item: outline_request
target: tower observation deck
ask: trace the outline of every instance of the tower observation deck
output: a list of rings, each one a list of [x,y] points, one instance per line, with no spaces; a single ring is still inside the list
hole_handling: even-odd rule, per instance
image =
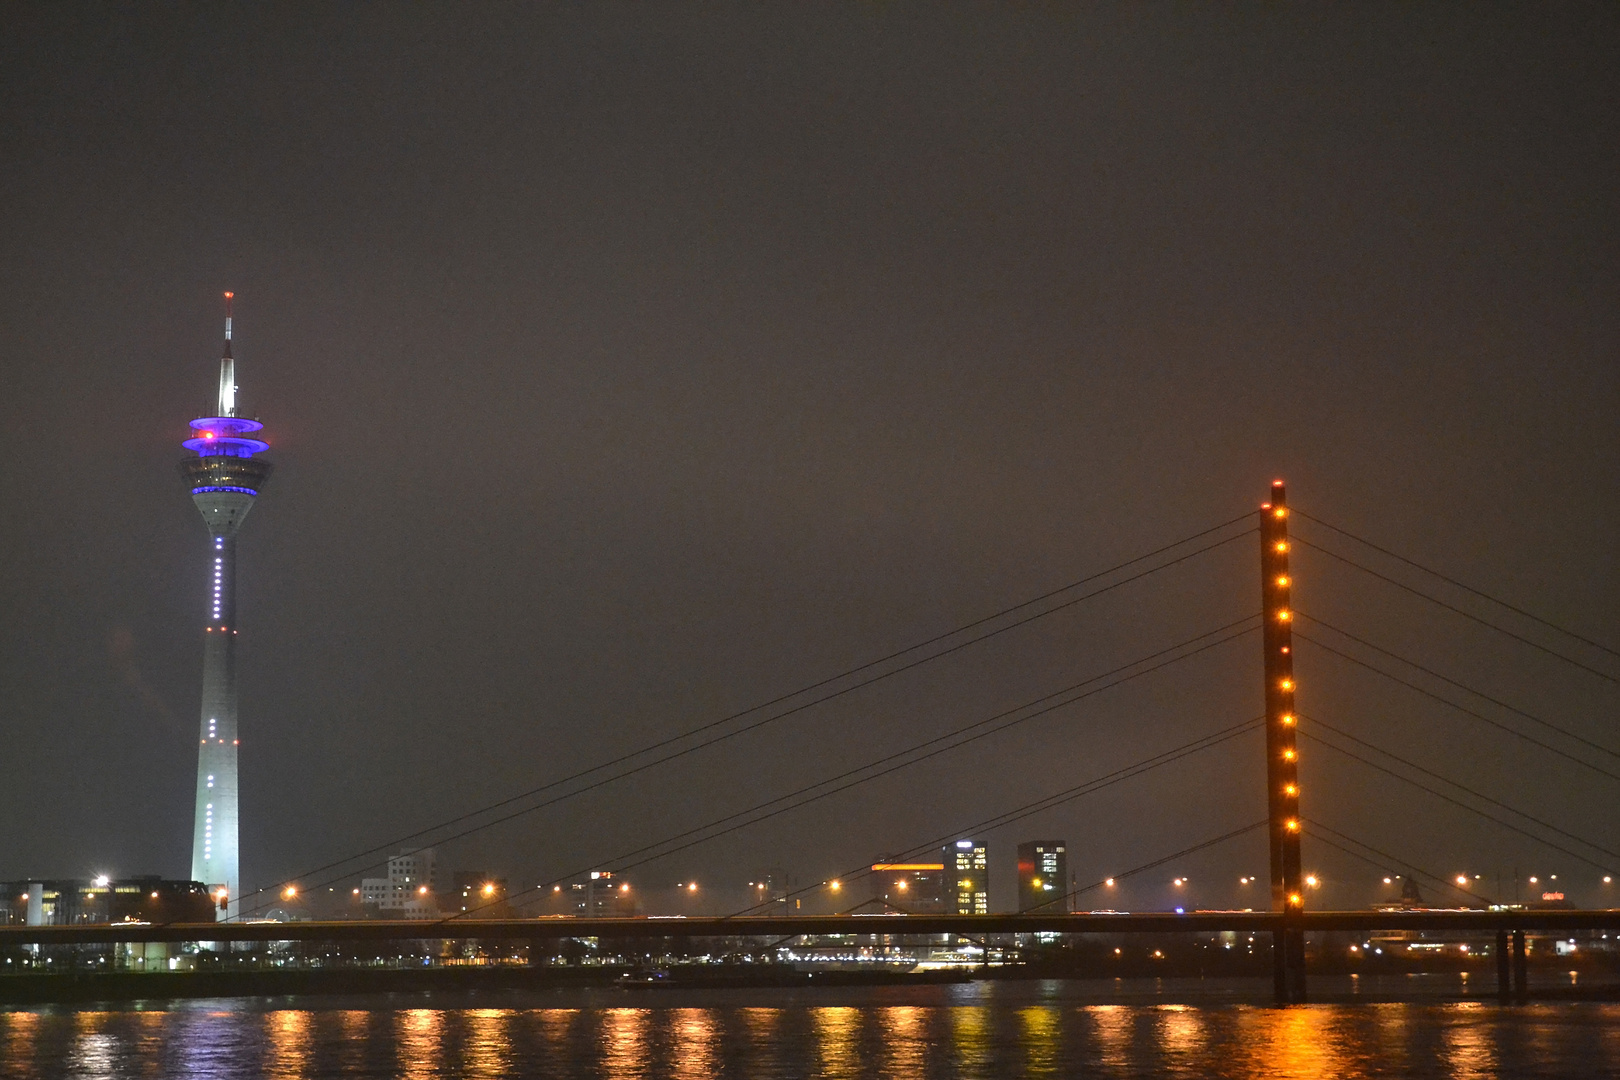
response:
[[[235,659],[236,629],[236,535],[273,468],[269,462],[255,456],[268,450],[268,443],[250,436],[264,427],[259,421],[237,416],[235,371],[231,348],[231,293],[225,293],[227,305],[224,349],[221,361],[217,415],[191,420],[194,436],[182,444],[196,455],[180,462],[180,471],[210,533],[200,730],[191,879],[205,883],[229,918],[237,915],[240,901],[238,753],[239,745]]]

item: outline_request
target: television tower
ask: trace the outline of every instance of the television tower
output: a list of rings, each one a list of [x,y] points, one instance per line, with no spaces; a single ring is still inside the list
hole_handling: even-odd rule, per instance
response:
[[[240,900],[238,755],[239,745],[235,662],[236,612],[236,535],[273,467],[269,462],[254,456],[268,450],[268,443],[248,436],[264,427],[258,421],[238,416],[234,362],[231,349],[233,293],[226,292],[225,340],[220,370],[216,415],[189,421],[195,435],[182,444],[198,456],[182,460],[180,470],[209,531],[210,575],[205,635],[200,735],[191,872],[192,879],[206,884],[227,919],[238,916]]]

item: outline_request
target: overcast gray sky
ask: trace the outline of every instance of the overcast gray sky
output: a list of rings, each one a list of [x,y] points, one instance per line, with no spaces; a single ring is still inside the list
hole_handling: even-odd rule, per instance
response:
[[[0,876],[186,872],[206,535],[175,472],[181,440],[214,391],[222,289],[236,290],[238,374],[247,408],[264,420],[277,472],[243,532],[240,613],[244,881],[263,884],[811,682],[1253,508],[1280,475],[1297,505],[1600,641],[1616,645],[1618,14],[1612,5],[704,5],[45,6],[9,9],[0,58]],[[448,860],[533,880],[621,852],[1149,653],[1258,608],[1252,539],[826,707],[455,846]],[[1259,713],[1258,644],[1250,639],[918,768],[637,872],[643,882],[740,879],[769,864],[812,878],[841,870]],[[1300,647],[1301,707],[1617,851],[1616,783]],[[1301,608],[1617,750],[1616,687],[1304,551],[1297,572]],[[1259,743],[1252,738],[993,835],[999,904],[1010,903],[1012,844],[1037,835],[1069,838],[1082,881],[1175,850],[1264,813]],[[1306,743],[1305,813],[1437,872],[1595,871]],[[1258,834],[1187,864],[1202,881],[1264,870]],[[1373,871],[1307,842],[1307,858],[1359,905]],[[1519,621],[1512,626],[1609,673],[1620,663]]]

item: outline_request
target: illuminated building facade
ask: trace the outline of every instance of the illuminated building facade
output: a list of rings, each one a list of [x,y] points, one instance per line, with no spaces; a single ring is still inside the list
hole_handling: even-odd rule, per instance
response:
[[[611,871],[590,871],[588,878],[570,884],[568,891],[571,913],[580,917],[633,917],[638,911],[638,897],[632,895],[629,883],[620,879]]]
[[[362,904],[375,908],[377,915],[390,918],[420,919],[435,918],[439,913],[437,895],[439,891],[435,851],[432,847],[401,852],[388,860],[388,876],[384,878],[363,878],[360,885]]]
[[[57,879],[0,883],[0,924],[23,924],[35,926],[53,926],[134,921],[157,923],[206,921],[212,917],[214,905],[203,884],[197,882],[164,880],[154,875],[130,878]]]
[[[1065,841],[1028,841],[1017,846],[1018,898],[1018,911],[1025,912],[1059,913],[1068,911],[1067,896],[1068,872]]]
[[[183,460],[179,468],[210,535],[200,735],[191,877],[206,884],[229,918],[237,916],[240,897],[238,750],[239,744],[236,674],[236,535],[272,469],[260,456],[269,444],[250,436],[263,428],[258,421],[238,416],[229,303],[232,295],[228,292],[225,338],[215,415],[190,421],[194,436],[183,443],[195,456]]]
[[[885,909],[915,914],[944,914],[952,912],[947,887],[946,864],[941,862],[876,862],[871,867],[875,901],[880,901]]]
[[[985,843],[963,838],[946,847],[943,852],[946,865],[950,870],[950,881],[952,888],[948,890],[951,900],[948,910],[957,914],[989,914],[988,868],[987,849]]]

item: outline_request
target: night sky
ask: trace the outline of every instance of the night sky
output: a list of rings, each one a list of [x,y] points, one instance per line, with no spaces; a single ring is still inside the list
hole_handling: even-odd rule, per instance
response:
[[[236,291],[236,356],[245,409],[265,421],[276,473],[241,535],[243,882],[263,885],[787,692],[1253,509],[1280,476],[1294,505],[1611,647],[1620,647],[1616,415],[1620,415],[1620,11],[1611,5],[1158,6],[974,5],[47,5],[8,7],[0,52],[0,877],[188,872],[207,534],[176,472],[187,421],[212,407],[225,289]],[[1252,538],[717,748],[446,847],[446,861],[532,883],[594,863],[1012,706],[1259,610],[1257,542]],[[1253,635],[1078,706],[630,874],[649,891],[692,875],[721,891],[772,865],[814,881],[1259,714],[1259,643]],[[1610,674],[1607,679],[1554,659],[1305,549],[1296,563],[1299,608],[1616,751],[1619,659],[1474,601],[1300,520],[1299,532]],[[1301,709],[1605,848],[1620,852],[1620,784],[1300,645]],[[1065,837],[1082,885],[1264,816],[1260,741],[1254,735],[991,835],[996,906],[1010,906],[1015,842]],[[1601,872],[1308,742],[1301,761],[1306,815],[1436,873],[1558,873],[1577,901],[1601,903]],[[1085,906],[1162,906],[1170,872],[1191,873],[1205,904],[1233,902],[1237,875],[1266,870],[1260,833],[1144,876],[1132,895]],[[1305,839],[1329,906],[1369,903],[1377,870]],[[1476,700],[1473,707],[1567,750],[1580,745]],[[1613,774],[1620,758],[1578,750]]]

